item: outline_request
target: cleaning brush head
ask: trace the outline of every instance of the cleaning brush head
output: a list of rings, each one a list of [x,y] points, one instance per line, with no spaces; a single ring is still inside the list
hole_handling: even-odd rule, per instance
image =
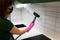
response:
[[[35,12],[33,13],[35,17],[40,17],[40,15],[39,15]]]

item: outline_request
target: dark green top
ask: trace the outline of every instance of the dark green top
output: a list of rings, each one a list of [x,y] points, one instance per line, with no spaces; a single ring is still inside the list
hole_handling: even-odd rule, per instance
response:
[[[12,22],[6,19],[4,19],[0,17],[0,40],[14,40],[12,38],[12,34],[10,32],[11,28],[12,30],[13,24],[11,23]]]

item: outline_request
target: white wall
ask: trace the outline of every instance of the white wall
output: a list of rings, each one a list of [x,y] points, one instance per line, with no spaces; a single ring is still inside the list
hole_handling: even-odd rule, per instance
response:
[[[22,9],[19,9],[14,7],[14,9],[12,13],[11,14],[11,20],[15,26],[16,23],[17,24],[21,24],[22,22]]]
[[[35,35],[38,35],[41,34],[41,33],[49,37],[49,38],[51,38],[52,40],[60,40],[60,2],[51,2],[51,3],[37,3],[37,4],[32,4],[29,7],[27,7],[27,9],[24,8],[22,9],[22,15],[21,18],[22,18],[23,23],[25,23],[28,26],[29,24],[33,20],[34,16],[33,16],[33,12],[35,11],[36,12],[41,16],[39,19],[37,18],[36,22],[35,22],[36,23],[35,25],[30,32],[23,34],[18,40],[23,39],[28,37],[35,36]],[[15,17],[17,17],[15,20],[16,20],[17,23],[18,23],[18,21],[16,20],[18,18],[20,20],[19,18],[20,17],[20,14],[19,17],[15,16]],[[19,11],[18,11],[19,12]],[[15,21],[14,21],[15,22]],[[20,21],[19,22],[20,22]]]
[[[28,9],[26,13],[26,9],[25,9],[23,10],[23,14],[21,15],[25,15],[23,17],[24,20],[22,21],[29,22],[33,19],[34,15],[33,17],[32,12],[34,12],[34,11],[38,13],[41,17],[38,19],[36,21],[35,27],[32,29],[35,29],[35,30],[39,32],[37,33],[42,33],[47,36],[53,40],[60,40],[60,2],[53,2],[49,3],[43,3],[31,4],[27,9]],[[30,13],[29,11],[30,9]],[[30,30],[32,31],[34,30]],[[36,32],[35,34],[37,34]],[[31,35],[33,35],[32,33]],[[28,22],[28,24],[29,24],[29,23]]]

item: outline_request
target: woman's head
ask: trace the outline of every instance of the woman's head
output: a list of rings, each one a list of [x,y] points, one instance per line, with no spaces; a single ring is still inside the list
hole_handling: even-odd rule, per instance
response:
[[[12,8],[13,1],[11,0],[0,0],[0,16],[3,18],[7,16],[9,13],[10,15],[10,11]]]

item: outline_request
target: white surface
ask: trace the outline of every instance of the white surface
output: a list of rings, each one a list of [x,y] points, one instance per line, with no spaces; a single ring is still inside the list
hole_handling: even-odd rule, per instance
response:
[[[60,2],[50,2],[50,3],[37,3],[37,4],[32,4],[29,7],[26,8],[29,9],[29,10],[26,10],[25,8],[22,8],[22,14],[20,14],[20,17],[19,14],[13,18],[12,18],[13,20],[12,20],[14,23],[17,23],[17,24],[21,22],[22,23],[22,22],[28,26],[29,24],[33,20],[34,16],[33,16],[33,12],[35,11],[36,12],[40,15],[42,16],[39,19],[36,20],[36,24],[35,25],[35,27],[29,32],[22,35],[21,38],[18,39],[24,39],[24,38],[28,38],[28,37],[35,36],[35,35],[38,35],[42,33],[44,34],[53,40],[60,40],[60,21],[59,20],[60,20]],[[21,16],[22,20],[21,21],[19,21],[20,19],[19,19]],[[21,13],[18,11],[18,13]],[[15,17],[16,19],[14,19]],[[16,15],[16,12],[15,15]],[[14,21],[14,20],[16,20]],[[29,11],[30,10],[30,11]],[[13,17],[13,16],[12,16]],[[19,16],[19,17],[18,16]],[[17,18],[16,18],[17,17]],[[16,36],[15,37],[16,37]]]
[[[17,40],[23,39],[35,36],[42,34],[40,31],[33,28],[30,30],[30,31],[20,36]],[[13,35],[15,39],[18,35]],[[25,28],[20,28],[20,30],[24,29]],[[32,36],[32,34],[33,34],[33,35]]]

